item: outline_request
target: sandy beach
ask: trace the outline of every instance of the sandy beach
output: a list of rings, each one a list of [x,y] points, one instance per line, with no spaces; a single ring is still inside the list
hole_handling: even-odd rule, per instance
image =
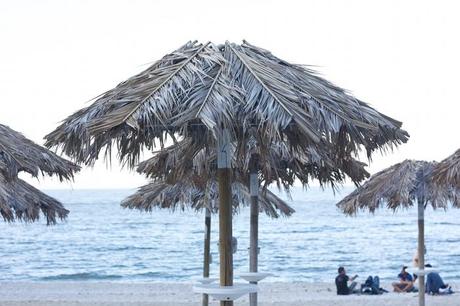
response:
[[[0,306],[20,306],[24,305],[33,306],[57,305],[82,306],[92,305],[97,306],[129,306],[133,305],[178,306],[201,305],[201,298],[199,294],[192,293],[192,284],[182,283],[139,283],[83,282],[4,282],[0,284]],[[276,306],[333,305],[337,306],[342,305],[408,306],[417,305],[417,294],[403,294],[389,293],[379,296],[336,296],[333,284],[291,283],[260,283],[259,306]],[[460,298],[458,294],[447,296],[427,296],[427,305],[433,306],[437,305],[449,306],[460,305]],[[246,296],[235,301],[235,305],[247,305],[249,300]],[[457,282],[453,287],[457,292],[460,287]],[[212,301],[209,305],[219,305],[218,301]],[[389,283],[383,286],[388,289]]]

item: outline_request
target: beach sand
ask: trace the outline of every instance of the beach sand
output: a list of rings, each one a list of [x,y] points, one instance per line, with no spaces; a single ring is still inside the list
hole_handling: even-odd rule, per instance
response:
[[[182,283],[132,283],[110,282],[87,282],[6,282],[0,283],[0,306],[55,306],[59,305],[74,306],[132,306],[136,305],[143,306],[182,306],[201,305],[201,296],[192,292],[192,284]],[[334,284],[290,283],[260,283],[259,288],[259,306],[304,306],[331,305],[335,306],[346,305],[362,306],[366,305],[381,306],[406,306],[417,305],[418,299],[416,294],[410,293],[405,294],[389,293],[379,296],[336,296]],[[427,296],[427,305],[434,306],[456,306],[460,305],[460,293],[448,296]],[[248,305],[248,297],[246,296],[235,301],[235,305]],[[459,282],[452,286],[457,292],[460,288]],[[218,301],[212,301],[209,305],[219,305]],[[388,284],[383,286],[388,289]]]

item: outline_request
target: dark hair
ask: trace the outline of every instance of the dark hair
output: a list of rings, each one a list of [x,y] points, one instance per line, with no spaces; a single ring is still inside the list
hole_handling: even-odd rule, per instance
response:
[[[430,264],[425,264],[425,268],[426,267],[432,268],[432,265]]]
[[[344,270],[344,266],[343,268],[342,266],[338,268],[338,272],[339,274],[343,272],[344,272],[345,268]]]

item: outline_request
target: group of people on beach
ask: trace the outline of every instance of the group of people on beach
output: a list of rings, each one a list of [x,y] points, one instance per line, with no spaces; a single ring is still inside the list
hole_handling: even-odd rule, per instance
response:
[[[432,264],[426,264],[425,267],[427,271],[430,271],[426,274],[426,278],[425,289],[426,293],[435,295],[436,294],[449,294],[453,292],[449,284],[445,283],[441,277],[438,272],[427,270],[432,268]],[[415,283],[418,277],[415,273],[411,275],[407,270],[408,266],[403,266],[401,271],[398,275],[399,281],[392,284],[395,292],[417,292],[418,290],[415,285]]]
[[[389,291],[380,287],[380,281],[378,276],[369,276],[359,289],[357,287],[357,282],[355,281],[358,275],[351,277],[348,276],[344,267],[338,267],[338,274],[335,280],[338,295],[363,294],[381,294]],[[446,283],[445,283],[437,271],[431,271],[427,273],[426,278],[425,289],[427,294],[437,295],[440,294],[449,294],[453,293],[452,288]],[[398,293],[411,292],[419,292],[415,284],[418,275],[407,272],[407,266],[403,266],[401,271],[398,275],[398,281],[393,283],[392,284],[393,290]],[[432,268],[431,264],[426,264],[425,268]]]
[[[351,277],[348,276],[344,267],[338,267],[338,274],[335,280],[338,295],[361,294],[381,294],[387,292],[389,292],[380,287],[380,281],[378,276],[369,276],[359,289],[357,288],[357,282],[355,281],[358,275]],[[438,272],[432,270],[432,266],[426,263],[425,267],[427,272],[426,277],[425,289],[426,293],[435,295],[442,294],[449,294],[453,293],[452,288],[446,283],[442,279]],[[398,293],[411,292],[417,292],[418,290],[415,284],[418,277],[416,273],[412,274],[407,271],[408,266],[403,266],[400,273],[398,275],[398,281],[393,283],[392,284],[393,290]],[[416,253],[413,260],[414,267],[418,267],[418,257]]]

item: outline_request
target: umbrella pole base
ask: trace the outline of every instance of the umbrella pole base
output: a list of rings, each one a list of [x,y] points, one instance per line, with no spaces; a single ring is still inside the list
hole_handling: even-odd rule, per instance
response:
[[[208,306],[209,304],[209,296],[207,294],[203,294],[202,297],[202,306]]]
[[[230,139],[230,132],[226,129],[221,130],[218,138],[217,153],[217,170],[219,201],[219,230],[220,272],[220,286],[233,286],[233,263],[232,240],[232,216],[233,212],[232,201],[232,191]],[[221,301],[220,306],[233,306],[233,301]]]
[[[231,182],[231,173],[229,168],[222,168],[218,170],[219,194],[220,199],[219,208],[219,233],[220,263],[220,286],[233,286],[233,265],[232,240],[232,215]],[[233,306],[233,301],[221,301],[220,306]]]
[[[424,270],[425,260],[424,256],[425,256],[424,252],[425,248],[424,241],[424,201],[418,198],[418,248],[419,266],[419,270]],[[425,273],[422,273],[419,277],[419,290],[418,294],[419,302],[419,306],[425,306]]]
[[[257,293],[250,293],[249,296],[249,302],[250,306],[257,306],[258,300],[257,302],[258,298]],[[250,284],[258,285],[257,284],[257,282],[250,282]]]

